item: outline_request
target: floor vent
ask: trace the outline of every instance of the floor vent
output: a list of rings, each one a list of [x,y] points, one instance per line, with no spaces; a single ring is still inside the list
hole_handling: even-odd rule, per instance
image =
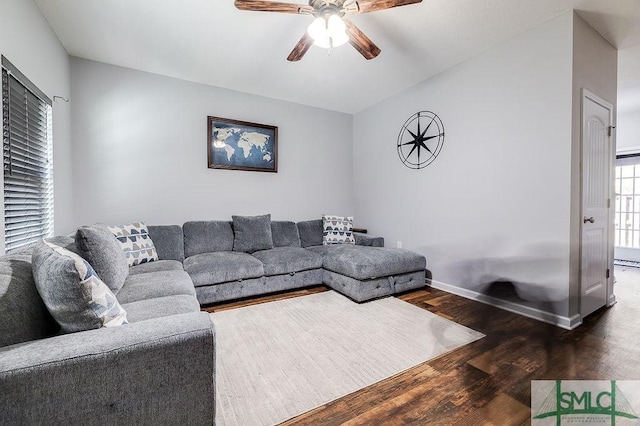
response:
[[[631,267],[640,268],[640,262],[623,260],[615,259],[614,261],[614,265],[617,266],[622,266]]]

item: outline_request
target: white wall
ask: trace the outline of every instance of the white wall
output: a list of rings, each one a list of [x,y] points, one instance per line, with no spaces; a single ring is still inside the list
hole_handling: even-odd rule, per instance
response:
[[[352,157],[352,116],[160,76],[76,58],[71,58],[74,167],[75,220],[77,225],[96,222],[117,223],[144,220],[151,224],[180,224],[187,220],[230,219],[232,214],[270,214],[277,220],[301,220],[319,218],[322,213],[352,214],[354,209],[351,179]],[[278,173],[271,173],[207,169],[207,115],[278,126]]]
[[[366,223],[373,234],[385,235],[388,247],[401,240],[404,247],[424,254],[435,281],[445,285],[481,292],[484,285],[494,280],[505,279],[517,282],[523,291],[542,292],[560,302],[559,315],[567,315],[566,299],[568,295],[570,234],[572,81],[572,13],[567,13],[356,115],[354,121],[354,180],[357,218]],[[440,156],[425,169],[413,170],[401,165],[396,152],[396,140],[401,126],[410,115],[421,110],[435,111],[445,123],[446,139]]]
[[[640,152],[640,110],[633,110],[624,113],[620,112],[617,117],[616,130],[617,148],[617,152],[621,154],[628,153],[636,153]]]
[[[637,75],[640,68],[640,44],[637,44],[621,50],[618,53],[618,112],[616,133],[617,137],[617,148],[619,153],[640,152],[640,85],[637,81]]]
[[[582,190],[581,185],[582,173],[580,164],[582,160],[581,139],[583,121],[582,112],[582,89],[586,89],[607,101],[613,105],[613,114],[615,118],[617,101],[617,50],[611,45],[585,21],[578,14],[574,13],[573,38],[573,60],[572,131],[572,159],[571,168],[572,172],[571,227],[571,260],[570,297],[569,316],[579,315],[581,261],[580,248],[582,221]],[[613,240],[610,242],[610,267],[613,268]],[[613,214],[610,218],[611,238],[613,239]],[[613,169],[611,179],[611,192],[613,195]],[[615,131],[611,140],[615,150]]]
[[[62,96],[68,99],[70,95],[70,80],[69,57],[37,7],[31,0],[1,0],[0,5],[0,52],[51,99],[55,96]],[[54,102],[53,108],[54,169],[55,227],[56,235],[71,232],[74,226],[72,203],[72,181],[70,123],[70,105],[63,102]]]

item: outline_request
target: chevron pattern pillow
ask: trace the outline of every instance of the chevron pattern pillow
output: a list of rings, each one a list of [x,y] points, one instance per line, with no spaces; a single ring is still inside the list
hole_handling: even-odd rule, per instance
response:
[[[353,224],[353,216],[348,217],[333,215],[322,214],[323,226],[323,245],[338,244],[355,244],[355,237],[352,232]]]
[[[158,255],[154,244],[149,235],[147,225],[143,222],[137,222],[119,226],[109,226],[110,231],[114,234],[116,238],[120,243],[123,250],[129,266],[133,266],[158,260]]]

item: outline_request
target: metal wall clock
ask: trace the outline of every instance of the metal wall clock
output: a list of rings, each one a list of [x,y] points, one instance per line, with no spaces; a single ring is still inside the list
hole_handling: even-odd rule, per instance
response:
[[[442,148],[444,143],[444,126],[440,118],[434,113],[430,111],[421,111],[414,114],[408,118],[402,127],[398,136],[397,145],[397,149],[399,157],[403,164],[408,167],[414,169],[424,168],[435,160]]]

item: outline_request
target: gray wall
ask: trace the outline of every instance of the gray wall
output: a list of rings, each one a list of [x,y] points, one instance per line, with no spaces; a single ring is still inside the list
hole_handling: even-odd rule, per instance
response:
[[[354,209],[352,183],[352,116],[132,70],[72,57],[71,64],[74,168],[75,220],[78,225],[92,222],[121,223],[142,219],[152,224],[167,224],[199,219],[230,219],[232,214],[256,214],[271,213],[274,219],[299,220],[317,218],[323,213],[352,214]],[[278,126],[278,173],[271,173],[207,169],[207,115]]]
[[[568,11],[554,19],[356,115],[354,119],[354,181],[357,216],[367,223],[373,233],[384,235],[388,246],[402,245],[425,255],[436,286],[474,298],[493,281],[513,281],[526,301],[522,312],[543,317],[539,310],[553,311],[563,326],[570,327],[576,324],[579,267],[580,173],[580,97],[580,88],[585,87],[615,103],[616,51],[578,16]],[[412,114],[421,110],[435,111],[445,123],[446,139],[440,156],[425,169],[413,170],[402,165],[396,152],[396,141],[403,122]],[[535,300],[552,300],[550,307]]]
[[[437,284],[461,294],[480,292],[492,281],[502,279],[522,283],[521,288],[541,289],[560,303],[566,303],[568,292],[570,244],[572,53],[572,13],[567,13],[356,115],[354,122],[354,169],[357,216],[367,222],[374,233],[384,235],[389,246],[401,241],[404,247],[424,254]],[[440,156],[425,169],[412,170],[402,165],[396,152],[396,140],[402,123],[412,114],[421,110],[435,111],[445,123],[446,139]],[[560,315],[566,315],[566,305],[558,308]]]
[[[0,5],[0,53],[10,61],[51,99],[55,96],[70,97],[70,80],[69,57],[37,7],[31,0],[1,0]],[[74,228],[73,213],[70,119],[70,104],[63,102],[53,102],[53,108],[54,170],[55,232],[59,234],[71,232]],[[3,232],[0,232],[0,245],[3,245]]]

